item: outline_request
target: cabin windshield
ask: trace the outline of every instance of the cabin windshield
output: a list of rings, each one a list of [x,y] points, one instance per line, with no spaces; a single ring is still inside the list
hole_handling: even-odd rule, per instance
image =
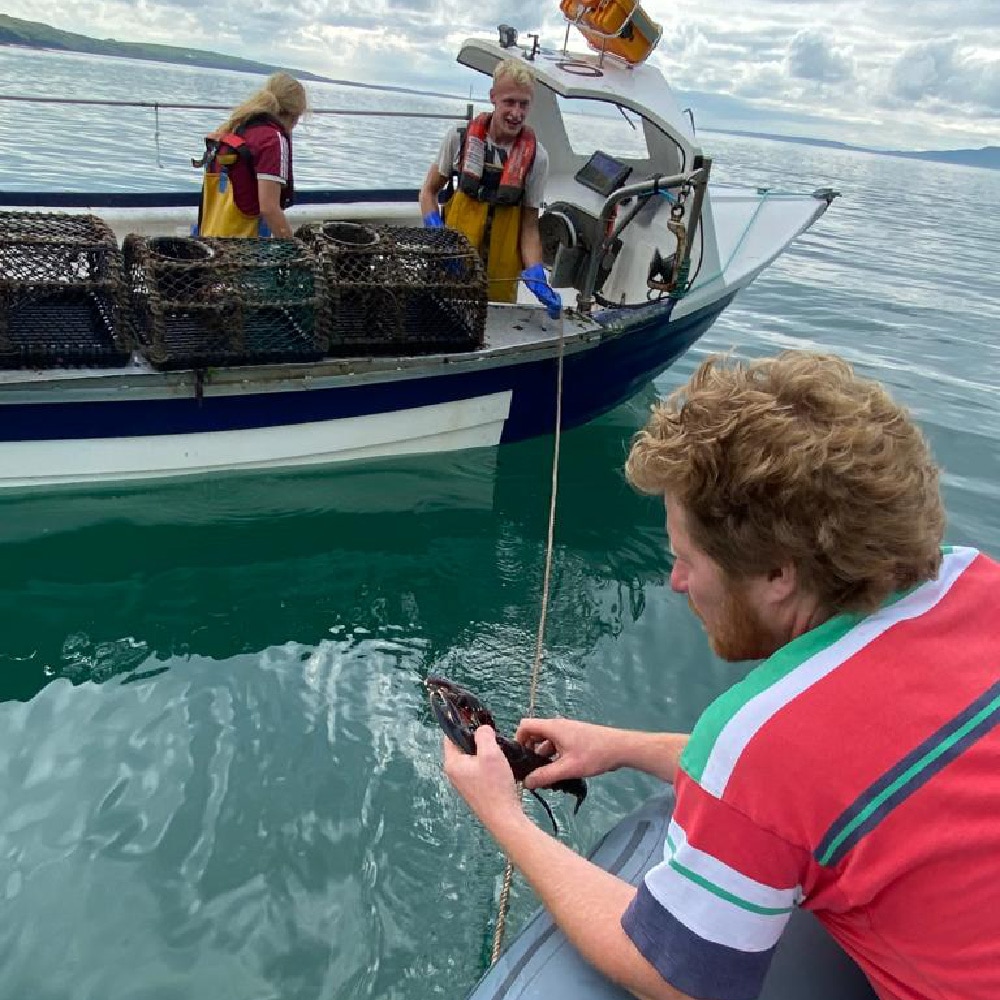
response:
[[[634,160],[644,160],[650,158],[641,117],[632,111],[599,101],[575,98],[565,98],[557,95],[557,101],[565,126],[568,139],[574,153],[587,157],[598,148],[611,155]]]

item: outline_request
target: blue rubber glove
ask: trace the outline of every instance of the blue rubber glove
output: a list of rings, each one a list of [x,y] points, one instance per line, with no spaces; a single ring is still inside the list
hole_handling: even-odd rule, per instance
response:
[[[426,228],[444,228],[444,221],[439,211],[436,209],[423,216],[423,223]]]
[[[520,277],[531,291],[546,308],[549,317],[553,319],[559,319],[562,306],[561,296],[548,284],[542,264],[538,263],[522,271]]]

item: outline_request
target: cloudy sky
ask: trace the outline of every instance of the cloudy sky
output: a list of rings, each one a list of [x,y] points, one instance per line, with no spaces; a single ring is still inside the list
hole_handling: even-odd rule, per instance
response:
[[[646,11],[663,25],[665,34],[652,59],[697,111],[699,127],[736,128],[829,138],[880,148],[947,148],[1000,144],[1000,0],[753,0],[644,0]],[[249,0],[227,5],[191,0],[5,0],[5,13],[98,37],[177,44],[237,54],[342,79],[394,84],[466,94],[470,75],[454,63],[457,44],[466,36],[490,33],[500,21],[515,25],[522,32],[541,31],[543,45],[560,46],[564,29],[556,0],[542,4],[520,0]]]

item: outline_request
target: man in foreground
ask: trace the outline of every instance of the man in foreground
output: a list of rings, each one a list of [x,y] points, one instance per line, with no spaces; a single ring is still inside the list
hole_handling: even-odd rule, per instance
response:
[[[601,971],[641,997],[741,1000],[758,996],[775,946],[795,906],[809,908],[862,968],[883,1000],[986,1000],[1000,995],[1000,708],[1000,565],[971,549],[940,549],[945,521],[936,468],[918,426],[876,383],[858,377],[839,358],[790,352],[744,365],[710,359],[654,413],[632,445],[625,472],[635,488],[663,497],[674,562],[670,586],[687,598],[720,658],[764,661],[710,706],[688,735],[636,733],[562,719],[522,721],[517,739],[558,758],[528,778],[531,787],[631,766],[674,783],[677,799],[663,859],[636,889],[596,867],[536,827],[524,814],[509,770],[489,728],[478,729],[476,757],[445,744],[445,770],[450,780],[522,873],[578,950]]]
[[[548,154],[526,122],[533,95],[534,81],[530,68],[520,59],[511,58],[498,63],[489,97],[495,110],[479,115],[468,126],[451,128],[445,136],[437,158],[430,166],[418,198],[425,226],[434,227],[446,225],[463,233],[482,256],[488,279],[488,296],[491,301],[514,302],[517,297],[517,280],[522,280],[547,309],[551,319],[560,316],[561,298],[548,284],[542,264],[542,251],[538,219],[548,168]],[[441,216],[437,195],[453,177],[457,185]]]

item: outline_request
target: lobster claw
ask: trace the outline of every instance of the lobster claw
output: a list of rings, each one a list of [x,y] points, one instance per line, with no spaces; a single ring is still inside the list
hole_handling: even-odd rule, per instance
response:
[[[471,692],[438,675],[428,675],[424,682],[429,692],[429,703],[439,725],[451,741],[466,754],[475,755],[476,751],[474,732],[480,725],[485,724],[495,728],[492,715]]]

